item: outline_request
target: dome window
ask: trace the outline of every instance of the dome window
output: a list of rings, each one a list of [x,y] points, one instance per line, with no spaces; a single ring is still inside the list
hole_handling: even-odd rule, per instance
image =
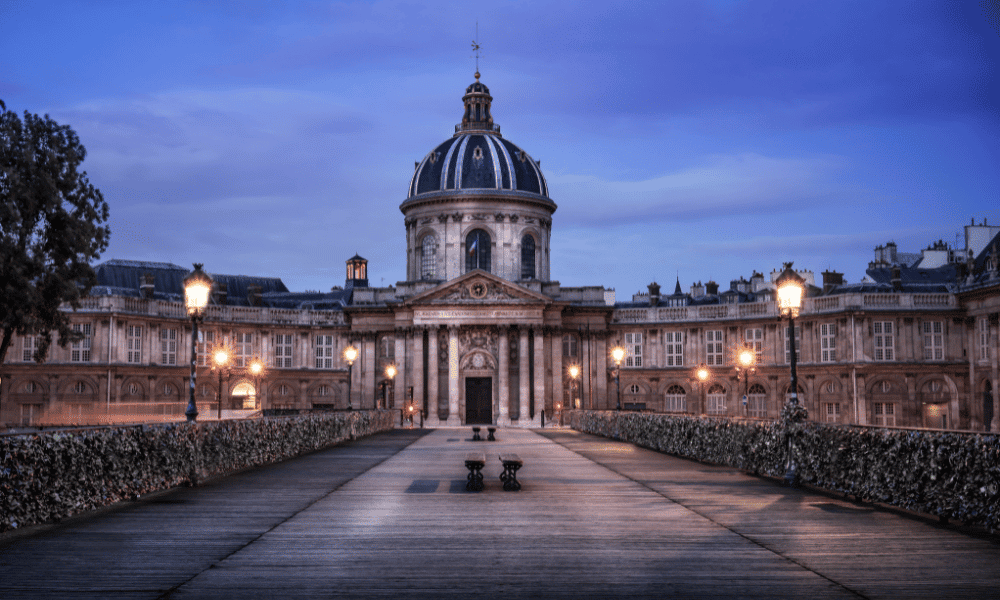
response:
[[[475,229],[469,233],[466,239],[466,271],[471,271],[475,269],[480,269],[490,273],[491,267],[491,240],[489,234],[485,231],[481,229]]]
[[[473,154],[473,158],[476,160],[482,160],[483,158],[483,152],[481,147],[477,145],[474,149]]]
[[[437,249],[437,241],[435,235],[428,235],[423,238],[421,246],[421,279],[426,280],[430,280],[435,278],[437,261],[436,253]]]
[[[522,237],[521,246],[521,279],[534,279],[536,276],[536,246],[534,238],[530,235],[526,235]]]

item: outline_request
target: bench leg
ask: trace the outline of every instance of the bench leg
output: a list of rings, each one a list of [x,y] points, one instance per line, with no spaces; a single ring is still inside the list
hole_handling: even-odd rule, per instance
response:
[[[503,471],[500,476],[500,478],[503,483],[503,489],[506,491],[518,491],[521,489],[521,485],[516,478],[516,471],[518,470],[518,466],[514,465],[505,465]]]
[[[481,471],[481,467],[476,467],[470,466],[466,487],[467,491],[481,491],[484,489],[483,476]]]

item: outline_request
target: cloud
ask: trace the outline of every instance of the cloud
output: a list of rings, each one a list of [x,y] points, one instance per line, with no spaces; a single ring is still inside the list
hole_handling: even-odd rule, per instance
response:
[[[845,168],[845,159],[833,156],[810,158],[780,158],[751,153],[706,156],[699,165],[641,181],[607,181],[592,175],[550,175],[547,180],[557,203],[564,199],[569,209],[561,217],[568,222],[598,221],[607,224],[633,222],[696,221],[717,218],[721,215],[743,214],[768,215],[787,212],[808,203],[827,199],[836,194],[838,187],[833,178]],[[620,207],[628,205],[629,211],[622,211]]]

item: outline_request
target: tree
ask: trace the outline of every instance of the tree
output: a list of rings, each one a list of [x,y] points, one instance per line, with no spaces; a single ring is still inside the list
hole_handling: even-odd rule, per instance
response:
[[[107,248],[110,232],[107,224],[109,209],[100,191],[89,183],[86,172],[79,169],[87,153],[73,130],[50,119],[25,112],[23,121],[0,100],[0,257],[0,362],[2,366],[14,335],[39,335],[33,359],[39,363],[45,359],[55,331],[61,347],[78,338],[71,329],[68,315],[59,309],[65,302],[75,309],[80,308],[80,301],[97,281],[91,263]]]

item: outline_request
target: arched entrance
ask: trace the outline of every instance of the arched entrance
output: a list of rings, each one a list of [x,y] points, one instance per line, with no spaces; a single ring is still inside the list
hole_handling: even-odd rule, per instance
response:
[[[256,400],[256,391],[253,385],[248,382],[240,382],[232,389],[232,404],[234,408],[255,409],[257,405]]]

